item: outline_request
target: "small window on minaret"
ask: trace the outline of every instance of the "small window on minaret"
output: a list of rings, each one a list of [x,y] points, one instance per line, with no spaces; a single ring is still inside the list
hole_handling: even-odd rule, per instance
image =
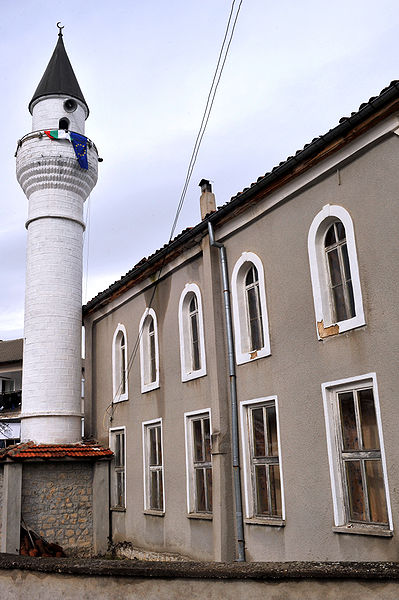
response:
[[[61,118],[59,121],[59,129],[69,130],[69,120],[66,118]]]

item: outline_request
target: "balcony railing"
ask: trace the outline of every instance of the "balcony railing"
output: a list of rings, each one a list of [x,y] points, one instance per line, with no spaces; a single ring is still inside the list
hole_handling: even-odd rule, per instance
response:
[[[16,411],[20,410],[21,406],[21,401],[22,393],[21,389],[16,391],[6,392],[0,392],[0,412]]]

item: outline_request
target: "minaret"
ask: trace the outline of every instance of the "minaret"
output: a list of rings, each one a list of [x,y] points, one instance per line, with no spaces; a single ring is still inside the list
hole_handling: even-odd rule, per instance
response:
[[[83,204],[97,182],[98,155],[94,144],[88,140],[87,151],[88,169],[82,168],[77,159],[70,139],[52,139],[45,134],[44,130],[55,130],[54,135],[62,137],[66,130],[84,135],[85,120],[90,113],[65,50],[61,27],[57,24],[59,28],[58,40],[50,61],[29,105],[32,116],[32,131],[19,140],[17,152],[17,178],[28,200],[26,277],[21,432],[21,442],[31,440],[37,443],[75,443],[81,440],[81,346],[83,235]]]

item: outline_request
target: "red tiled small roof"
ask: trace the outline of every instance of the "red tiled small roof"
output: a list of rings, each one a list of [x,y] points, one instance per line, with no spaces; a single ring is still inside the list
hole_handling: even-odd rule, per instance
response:
[[[113,452],[108,448],[102,446],[95,442],[84,442],[73,444],[36,444],[31,441],[26,443],[22,443],[0,450],[0,460],[4,460],[9,459],[19,461],[19,460],[42,459],[48,460],[55,459],[71,458],[82,459],[104,459],[113,457]]]

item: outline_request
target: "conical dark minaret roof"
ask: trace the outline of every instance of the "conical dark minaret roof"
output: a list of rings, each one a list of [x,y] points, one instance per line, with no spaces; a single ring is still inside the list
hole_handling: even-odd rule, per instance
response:
[[[83,102],[86,107],[88,114],[89,112],[88,106],[85,100],[77,80],[64,46],[61,28],[56,46],[43,76],[29,104],[29,110],[32,114],[32,105],[37,99],[48,95],[63,94],[70,96]]]

